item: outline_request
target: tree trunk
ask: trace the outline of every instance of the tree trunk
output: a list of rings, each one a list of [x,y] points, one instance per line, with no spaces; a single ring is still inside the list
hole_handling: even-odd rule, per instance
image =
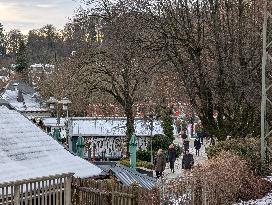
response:
[[[126,137],[127,151],[128,156],[129,154],[129,142],[131,138],[132,134],[134,134],[135,131],[134,126],[134,118],[132,105],[127,105],[125,108],[125,112],[127,120],[126,125],[127,130],[126,131]]]

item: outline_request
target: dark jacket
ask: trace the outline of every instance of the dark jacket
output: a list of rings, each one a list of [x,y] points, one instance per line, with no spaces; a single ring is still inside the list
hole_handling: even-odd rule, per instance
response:
[[[182,163],[182,169],[191,169],[194,163],[193,155],[189,153],[189,154],[183,156]]]
[[[201,147],[201,143],[199,139],[195,139],[194,144],[195,149],[199,150]]]
[[[168,151],[168,155],[169,163],[171,161],[175,161],[176,159],[176,152],[175,148],[169,148]]]
[[[180,136],[184,139],[188,138],[188,136],[184,133]]]
[[[163,172],[165,170],[166,162],[166,158],[164,154],[160,154],[159,156],[158,154],[155,160],[155,171]]]
[[[185,150],[189,150],[189,146],[190,142],[188,139],[186,139],[183,141],[183,145]]]

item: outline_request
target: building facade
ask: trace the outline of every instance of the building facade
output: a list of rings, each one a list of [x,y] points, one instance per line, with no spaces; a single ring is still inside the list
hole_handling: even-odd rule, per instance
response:
[[[121,158],[126,151],[127,138],[126,135],[126,117],[99,117],[95,118],[91,117],[87,117],[81,118],[70,118],[68,123],[69,137],[69,146],[75,153],[77,149],[77,145],[76,145],[78,137],[81,136],[85,139],[85,157],[92,158],[94,155],[98,158],[102,158],[103,154],[106,158],[116,159]],[[159,135],[163,135],[163,130],[162,126],[161,121],[157,120],[153,121],[153,129],[151,134],[151,122],[145,120],[141,118],[135,118],[134,129],[135,127],[135,134],[137,138],[137,149],[146,150],[148,145],[150,141],[150,136]],[[174,134],[177,135],[177,131],[174,125]]]

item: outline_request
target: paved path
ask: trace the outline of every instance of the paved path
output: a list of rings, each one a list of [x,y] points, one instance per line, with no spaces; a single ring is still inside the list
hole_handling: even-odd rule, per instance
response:
[[[182,160],[182,154],[180,157],[176,159],[175,164],[175,171],[176,172],[172,173],[169,166],[171,164],[167,163],[166,168],[166,169],[164,172],[164,177],[166,180],[166,181],[177,178],[183,177]],[[203,144],[200,150],[200,156],[196,156],[195,154],[195,150],[193,146],[194,144],[194,139],[191,139],[190,142],[190,149],[189,147],[190,153],[192,153],[194,157],[195,166],[197,164],[199,164],[208,159],[207,156],[207,154],[205,152],[206,143],[204,141],[204,146]],[[180,144],[178,145],[182,146],[182,142],[180,138],[176,138],[175,141],[175,143]]]

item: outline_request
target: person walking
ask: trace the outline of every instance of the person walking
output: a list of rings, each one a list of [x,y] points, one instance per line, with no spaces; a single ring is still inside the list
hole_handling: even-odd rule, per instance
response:
[[[164,154],[162,149],[159,149],[157,153],[157,155],[155,159],[155,167],[156,177],[159,178],[161,177],[164,170],[165,170],[166,162],[166,158]]]
[[[199,151],[201,147],[201,142],[199,138],[196,138],[194,142],[194,146],[196,151],[196,156],[199,156]]]
[[[188,139],[188,135],[185,134],[185,131],[182,135],[183,142],[183,146],[184,150],[189,150],[190,142],[189,137]]]
[[[182,165],[182,169],[184,169],[185,176],[188,176],[194,164],[194,161],[193,156],[190,152],[189,154],[189,150],[186,150],[184,156],[183,154]]]
[[[173,144],[172,144],[170,145],[169,146],[168,153],[168,157],[170,165],[171,172],[174,173],[174,165],[176,158],[176,151]]]
[[[214,146],[215,144],[215,136],[213,134],[210,138],[210,145]]]

